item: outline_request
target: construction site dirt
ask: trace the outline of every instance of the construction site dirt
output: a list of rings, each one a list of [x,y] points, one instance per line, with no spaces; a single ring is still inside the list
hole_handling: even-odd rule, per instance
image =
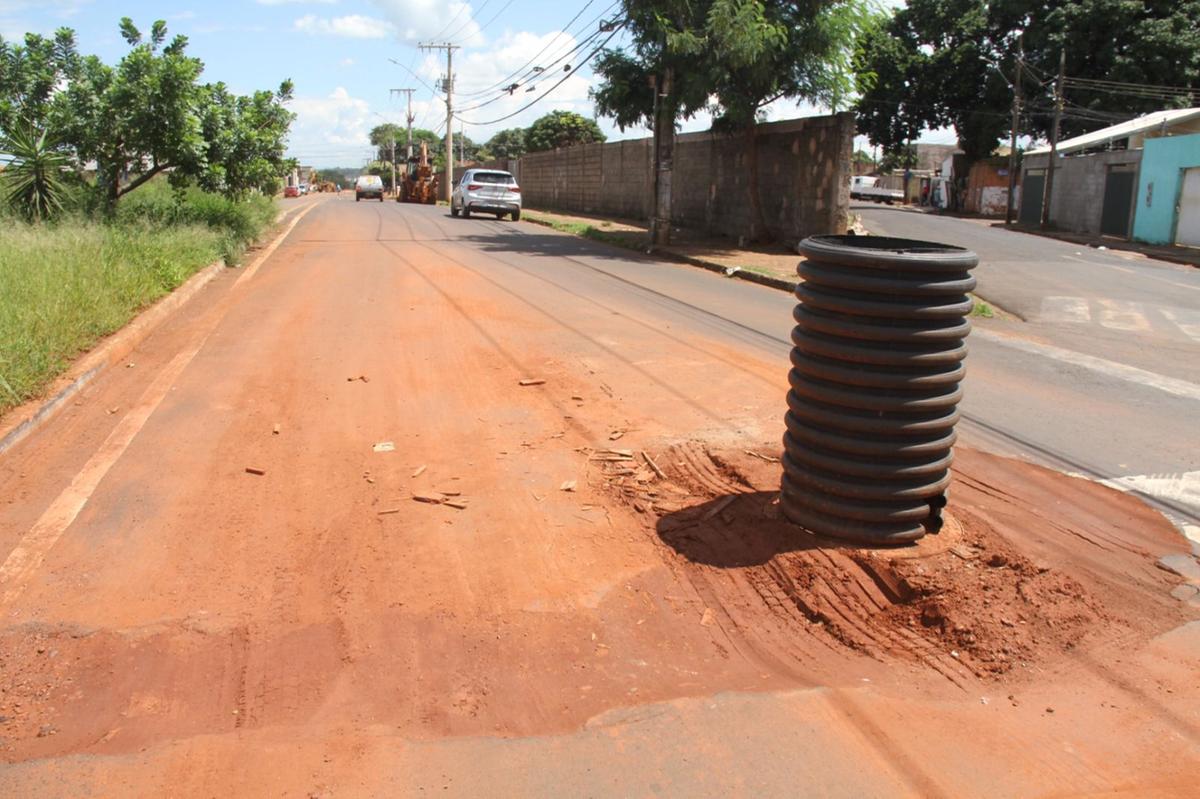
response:
[[[968,446],[959,446],[946,528],[909,548],[867,549],[815,539],[782,520],[777,506],[787,362],[652,319],[652,299],[628,302],[554,282],[553,273],[471,242],[471,231],[505,229],[501,222],[456,223],[434,206],[367,205],[325,198],[255,274],[224,273],[140,347],[129,368],[106,372],[46,426],[0,458],[0,554],[7,559],[0,610],[0,795],[137,796],[657,795],[763,795],[783,786],[825,796],[1187,795],[1200,771],[1200,607],[1171,595],[1185,580],[1158,560],[1189,548],[1175,527],[1132,495]]]

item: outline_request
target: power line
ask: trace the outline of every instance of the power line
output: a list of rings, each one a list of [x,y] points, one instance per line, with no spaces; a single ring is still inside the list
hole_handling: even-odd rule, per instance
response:
[[[554,36],[536,53],[522,65],[505,77],[485,88],[468,92],[461,92],[459,97],[477,97],[491,92],[507,84],[515,79],[518,81],[525,77],[526,72],[547,50],[556,45],[560,35],[568,33],[570,28],[586,11],[596,0],[589,0],[571,20],[560,30],[555,32]],[[572,35],[576,36],[605,15],[621,1],[616,0],[591,22],[587,23],[580,32]]]
[[[601,36],[605,31],[599,30],[580,41],[577,45],[544,68],[538,75],[524,84],[513,84],[498,95],[490,99],[459,111],[471,111],[488,106],[511,95],[516,88],[523,86],[527,92],[532,91],[552,74],[551,68],[575,53],[581,50],[593,41]],[[573,71],[568,63],[567,72],[576,71],[584,64],[580,64]]]
[[[536,98],[519,109],[507,115],[488,121],[473,121],[467,120],[466,123],[476,126],[484,126],[498,123],[518,115],[542,100],[573,75],[573,73],[568,73],[552,86]],[[580,68],[588,63],[614,37],[621,31],[626,23],[622,22],[610,32],[609,36],[588,55],[579,66]]]

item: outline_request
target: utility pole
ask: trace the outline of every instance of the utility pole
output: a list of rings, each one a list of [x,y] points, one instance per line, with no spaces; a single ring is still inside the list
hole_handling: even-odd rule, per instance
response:
[[[1008,164],[1008,193],[1005,222],[1006,226],[1012,225],[1015,207],[1015,199],[1017,159],[1017,141],[1022,95],[1023,39],[1023,31],[1018,38],[1018,53],[1015,70],[1010,149]]]
[[[407,128],[407,142],[406,161],[412,158],[412,127],[415,117],[412,111],[412,96],[415,90],[411,88],[403,88],[399,89],[390,89],[390,95],[393,95],[402,93],[407,95],[407,110],[406,114]]]
[[[1051,201],[1061,117],[1064,103],[1063,86],[1065,75],[1065,47],[1060,52],[1060,65],[1055,87],[1055,110],[1051,135],[1051,149],[1045,182],[1040,227],[1045,230],[1049,225]]]
[[[651,80],[654,93],[653,172],[654,188],[654,198],[651,219],[651,246],[669,244],[671,231],[671,210],[673,157],[675,141],[675,105],[669,101],[673,82],[673,67],[666,67],[661,75],[652,76]]]
[[[446,173],[445,198],[448,203],[451,199],[453,188],[453,135],[452,124],[453,120],[452,101],[454,78],[452,67],[452,53],[460,47],[447,42],[442,44],[430,43],[423,43],[419,45],[421,50],[434,50],[445,49],[447,58],[447,70],[443,85],[446,95],[445,99],[447,115],[445,147]]]

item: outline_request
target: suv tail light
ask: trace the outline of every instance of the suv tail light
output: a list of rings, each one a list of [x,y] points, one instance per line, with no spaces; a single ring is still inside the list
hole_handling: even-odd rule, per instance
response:
[[[509,186],[508,189],[509,192],[519,194],[521,190],[518,186]]]
[[[474,183],[467,186],[468,191],[475,191],[483,187],[481,184],[474,184]]]

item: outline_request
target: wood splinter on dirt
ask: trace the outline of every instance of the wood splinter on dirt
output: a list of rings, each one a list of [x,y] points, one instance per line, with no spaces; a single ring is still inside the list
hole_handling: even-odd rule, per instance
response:
[[[423,465],[419,467],[412,473],[411,478],[417,478],[426,471],[428,465]]]
[[[281,425],[278,423],[274,423],[272,430],[272,435],[279,435],[281,431]]]
[[[351,382],[360,381],[364,383],[369,383],[369,378],[365,375],[358,375],[360,376],[348,377],[346,382]]]
[[[411,498],[415,501],[430,504],[441,504],[445,501],[445,497],[421,494],[414,494]]]
[[[642,450],[641,455],[645,462],[660,479],[666,479],[665,474],[647,452],[643,451]]]
[[[778,463],[780,462],[778,458],[763,455],[759,453],[749,450],[744,450],[745,454],[749,455],[769,463]]]
[[[251,467],[247,466],[249,467],[245,467],[245,472],[254,475],[262,476],[266,474],[266,470],[256,467]]]
[[[536,386],[545,384],[546,380],[538,378],[526,378],[518,381],[519,385],[524,387],[531,386]]]
[[[562,491],[569,492],[573,492],[576,490],[577,480],[568,480],[563,482],[559,489]]]
[[[399,513],[401,509],[399,508],[389,508],[377,512],[378,515],[385,515]]]
[[[609,435],[609,440],[615,441],[623,437],[625,431],[619,430],[615,430]]]
[[[730,495],[717,502],[706,511],[701,518],[707,521],[723,511],[737,499],[739,495]]]

